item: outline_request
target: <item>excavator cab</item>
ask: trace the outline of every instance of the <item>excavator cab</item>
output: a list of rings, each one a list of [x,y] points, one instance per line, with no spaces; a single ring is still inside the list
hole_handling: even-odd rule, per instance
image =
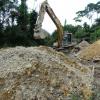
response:
[[[62,47],[67,46],[72,43],[72,33],[64,32],[64,34],[62,42]]]

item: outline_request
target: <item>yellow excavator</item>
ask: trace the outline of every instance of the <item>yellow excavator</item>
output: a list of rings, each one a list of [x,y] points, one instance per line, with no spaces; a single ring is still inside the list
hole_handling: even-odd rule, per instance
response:
[[[73,34],[64,32],[60,21],[59,20],[50,6],[47,1],[48,0],[44,1],[41,5],[38,17],[36,23],[34,30],[34,38],[36,39],[40,39],[42,25],[42,21],[43,23],[45,13],[47,12],[47,13],[50,17],[56,26],[57,28],[58,37],[56,38],[58,38],[56,48],[59,48],[68,47],[72,45],[72,35]]]

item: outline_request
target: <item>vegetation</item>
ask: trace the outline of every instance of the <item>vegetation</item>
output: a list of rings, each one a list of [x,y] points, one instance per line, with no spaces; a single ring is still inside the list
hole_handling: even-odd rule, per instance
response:
[[[18,0],[1,0],[0,3],[0,45],[1,47],[10,46],[22,45],[25,46],[37,45],[37,43],[33,38],[33,36],[32,38],[34,32],[33,31],[32,26],[34,29],[34,24],[36,23],[37,15],[37,14],[34,10],[30,13],[26,10],[28,10],[26,3],[26,0],[21,0],[21,4],[19,4]]]
[[[43,40],[36,40],[33,38],[34,30],[35,25],[37,17],[37,12],[34,10],[29,13],[28,10],[28,8],[26,2],[28,0],[0,0],[0,47],[15,46],[20,46],[18,45],[27,46],[31,46],[40,45],[45,45],[52,46],[53,43],[57,41],[57,34],[56,29],[52,34],[52,35],[47,38]],[[68,25],[65,20],[65,23],[63,27],[64,31],[66,31],[73,34],[77,41],[80,41],[84,39],[88,41],[89,42],[93,42],[100,38],[100,16],[99,18],[100,12],[100,2],[95,3],[97,4],[92,3],[88,4],[85,8],[84,10],[76,12],[77,16],[77,17],[73,19],[77,22],[77,21],[81,21],[83,17],[87,17],[92,22],[93,15],[96,14],[97,14],[97,18],[95,19],[95,23],[90,26],[85,22],[82,26],[78,25],[77,26],[69,25]],[[20,4],[18,3],[21,2]]]
[[[100,32],[99,34],[100,26],[100,2],[99,0],[96,4],[92,3],[88,4],[85,8],[84,10],[76,12],[77,15],[78,16],[73,19],[76,21],[81,21],[83,17],[87,17],[91,22],[92,26],[90,27],[91,26],[87,25],[87,23],[84,23],[83,27],[83,31],[84,29],[86,30],[82,33],[81,31],[79,35],[82,34],[86,33],[85,34],[85,38],[86,36],[89,40],[89,42],[93,42],[97,40],[98,39],[100,39]],[[92,24],[93,17],[96,13],[97,14],[97,18],[95,18],[95,22],[93,23]]]

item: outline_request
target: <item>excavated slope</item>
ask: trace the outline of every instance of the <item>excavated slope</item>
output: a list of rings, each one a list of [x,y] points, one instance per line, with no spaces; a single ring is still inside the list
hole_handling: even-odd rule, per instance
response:
[[[12,48],[2,49],[0,51],[0,100],[71,100],[73,93],[80,96],[80,98],[84,98],[84,100],[88,100],[92,93],[91,88],[92,90],[93,72],[87,67],[85,67],[80,64],[76,63],[76,62],[69,59],[62,53],[54,51],[52,48],[44,47],[45,46],[42,46],[38,47],[27,47],[29,48],[21,47]]]
[[[91,61],[96,59],[100,60],[100,40],[97,41],[84,49],[78,54],[78,57],[84,60],[88,60],[88,61],[92,60]]]

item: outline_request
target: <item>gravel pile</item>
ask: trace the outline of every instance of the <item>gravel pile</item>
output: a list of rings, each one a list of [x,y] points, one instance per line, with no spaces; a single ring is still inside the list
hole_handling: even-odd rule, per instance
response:
[[[81,100],[83,97],[83,100],[88,100],[88,99],[92,94],[92,93],[93,71],[87,67],[85,67],[78,63],[66,57],[63,53],[55,51],[51,48],[42,46],[38,47],[27,47],[29,48],[22,47],[18,47],[5,49],[1,49],[0,52],[0,100],[73,100],[71,99],[75,96],[79,97],[79,100]]]

